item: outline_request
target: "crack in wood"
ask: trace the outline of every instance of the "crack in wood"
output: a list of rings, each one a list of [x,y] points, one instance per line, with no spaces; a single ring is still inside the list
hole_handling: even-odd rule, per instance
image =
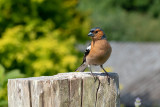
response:
[[[41,103],[42,107],[44,107],[45,100],[44,96],[44,92],[43,92],[40,94],[42,99],[41,98],[42,101],[42,105]]]
[[[32,96],[31,91],[31,81],[28,81],[28,86],[29,90],[28,88],[29,93],[30,105],[30,107],[32,107],[32,101],[31,94]]]
[[[98,78],[98,85],[96,93],[96,96],[95,107],[97,106],[97,103],[98,93],[100,86],[100,80]]]
[[[69,107],[70,107],[71,99],[71,94],[70,96],[71,92],[71,79],[68,79],[69,82],[68,86],[69,84],[68,88],[69,86]]]
[[[82,107],[83,99],[83,77],[81,80],[81,107]]]

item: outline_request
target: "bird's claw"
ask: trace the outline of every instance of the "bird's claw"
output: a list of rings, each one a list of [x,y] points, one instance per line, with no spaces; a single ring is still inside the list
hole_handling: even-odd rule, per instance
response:
[[[107,80],[109,86],[110,84],[110,80],[111,78],[107,72]]]

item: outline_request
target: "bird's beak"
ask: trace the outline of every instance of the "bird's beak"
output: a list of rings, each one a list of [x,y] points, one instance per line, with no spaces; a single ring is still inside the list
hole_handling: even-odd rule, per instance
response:
[[[93,37],[95,35],[91,32],[89,32],[88,36]]]

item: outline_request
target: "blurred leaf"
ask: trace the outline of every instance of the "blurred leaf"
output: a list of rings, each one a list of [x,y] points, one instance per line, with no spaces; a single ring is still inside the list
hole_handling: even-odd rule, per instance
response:
[[[0,64],[0,88],[3,84],[4,80],[4,75],[5,71],[4,67]]]
[[[24,74],[22,74],[21,75],[20,70],[14,69],[16,70],[12,70],[8,72],[5,76],[5,81],[8,81],[8,79],[20,78],[24,77]]]
[[[8,106],[8,102],[6,100],[2,100],[1,102],[0,100],[0,107],[7,107]]]

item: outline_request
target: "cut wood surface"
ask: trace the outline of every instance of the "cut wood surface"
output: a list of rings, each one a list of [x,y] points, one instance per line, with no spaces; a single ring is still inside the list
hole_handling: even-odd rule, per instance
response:
[[[96,82],[90,72],[73,72],[71,73],[62,73],[52,76],[33,77],[29,78],[9,79],[8,82],[8,106],[11,107],[120,107],[119,83],[119,82],[117,73],[109,73],[109,74],[111,78],[109,83],[108,85],[108,80],[105,74],[106,73],[102,73],[98,72],[94,73],[95,77],[97,77]]]

